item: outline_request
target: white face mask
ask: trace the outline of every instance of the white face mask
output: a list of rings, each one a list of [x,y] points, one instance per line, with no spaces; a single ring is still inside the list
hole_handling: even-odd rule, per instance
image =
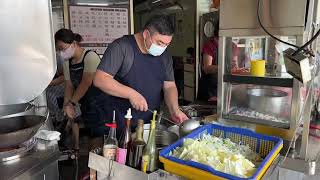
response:
[[[153,42],[149,49],[147,49],[149,54],[153,55],[154,56],[159,56],[166,50],[167,46],[163,47],[158,45],[154,43]]]
[[[144,38],[144,43],[146,50],[147,48],[148,53],[154,56],[159,56],[166,50],[167,46],[161,47],[163,46],[157,45],[158,44],[152,42],[150,33],[149,32],[148,30],[148,35],[149,33],[151,43],[152,43],[149,49],[148,49],[146,45],[146,41]]]
[[[72,43],[68,48],[62,51],[60,51],[60,55],[62,59],[67,60],[68,60],[74,56],[75,48],[76,47],[72,46]]]

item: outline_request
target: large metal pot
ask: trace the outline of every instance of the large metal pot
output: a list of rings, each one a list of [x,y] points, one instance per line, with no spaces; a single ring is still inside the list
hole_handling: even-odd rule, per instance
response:
[[[162,149],[162,148],[171,144],[178,140],[178,136],[174,133],[173,132],[169,132],[166,127],[160,124],[157,124],[156,129],[156,141],[157,147],[158,149]],[[146,143],[147,143],[149,136],[150,129],[149,131],[150,124],[145,124],[144,126],[144,130],[143,137]]]
[[[178,140],[178,135],[175,134],[175,133],[168,131],[166,127],[160,124],[157,124],[156,133],[156,148],[157,146],[156,157],[160,156],[159,155],[159,152],[165,147],[173,143]],[[146,143],[148,142],[149,135],[150,129],[149,131],[150,124],[145,124],[144,127],[143,138]],[[155,164],[156,168],[158,167],[163,168],[163,166],[160,161],[159,162],[157,157],[156,159],[157,163]],[[136,138],[135,137],[135,133],[132,134],[132,139]]]
[[[156,129],[161,130],[166,130],[167,129],[166,126],[165,126],[161,124],[156,124]],[[150,128],[150,124],[148,123],[149,124],[144,124],[144,130],[149,130]]]
[[[156,143],[157,147],[159,150],[173,143],[178,140],[178,135],[175,134],[175,133],[168,131],[166,127],[162,125],[157,124],[156,133]],[[150,129],[149,131],[150,124],[145,124],[144,127],[143,138],[146,143],[147,143],[149,136]],[[133,133],[132,137],[135,138],[135,133]]]
[[[8,148],[17,146],[33,137],[45,121],[47,117],[43,116],[33,115],[28,115],[24,116],[19,116],[1,119],[0,120],[0,148]]]
[[[287,109],[286,105],[288,100],[288,93],[284,92],[284,91],[268,88],[254,88],[252,89],[248,89],[247,93],[248,97],[249,103],[248,105],[250,109],[263,113],[269,113],[273,114],[278,115],[283,112]]]

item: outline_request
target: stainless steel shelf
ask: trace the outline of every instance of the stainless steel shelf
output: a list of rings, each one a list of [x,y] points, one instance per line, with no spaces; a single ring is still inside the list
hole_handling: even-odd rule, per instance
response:
[[[264,85],[270,86],[289,87],[293,87],[293,78],[272,77],[259,77],[240,75],[236,75],[226,74],[228,75],[224,75],[223,80],[225,82],[241,84],[245,84]]]
[[[226,119],[239,121],[243,121],[252,123],[266,125],[279,128],[285,129],[289,129],[290,127],[289,120],[287,123],[283,122],[279,122],[275,121],[261,119],[249,117],[243,116],[232,114],[223,114],[222,117]]]

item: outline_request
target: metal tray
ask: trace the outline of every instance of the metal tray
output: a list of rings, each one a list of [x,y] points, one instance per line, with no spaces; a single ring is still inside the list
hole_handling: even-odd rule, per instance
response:
[[[268,120],[261,119],[255,118],[244,116],[242,116],[234,114],[229,114],[227,115],[222,115],[222,117],[227,119],[239,121],[245,121],[247,122],[259,124],[266,125],[279,128],[288,129],[290,128],[290,126],[289,122],[285,123],[286,122],[280,122]]]

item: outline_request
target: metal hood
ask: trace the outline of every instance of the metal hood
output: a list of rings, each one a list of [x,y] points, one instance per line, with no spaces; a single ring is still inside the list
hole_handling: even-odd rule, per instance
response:
[[[155,8],[159,9],[164,8],[166,8],[177,5],[181,7],[182,8],[180,4],[179,5],[178,0],[146,0],[145,2],[138,4],[135,8],[135,12],[140,13],[151,11],[155,9]]]
[[[44,1],[34,0],[2,0],[0,3],[2,9],[0,13],[0,40],[1,38],[0,50],[0,105],[18,104],[28,102],[34,99],[44,91],[54,76],[56,69],[56,65],[53,35],[51,17],[51,5],[49,0]]]

